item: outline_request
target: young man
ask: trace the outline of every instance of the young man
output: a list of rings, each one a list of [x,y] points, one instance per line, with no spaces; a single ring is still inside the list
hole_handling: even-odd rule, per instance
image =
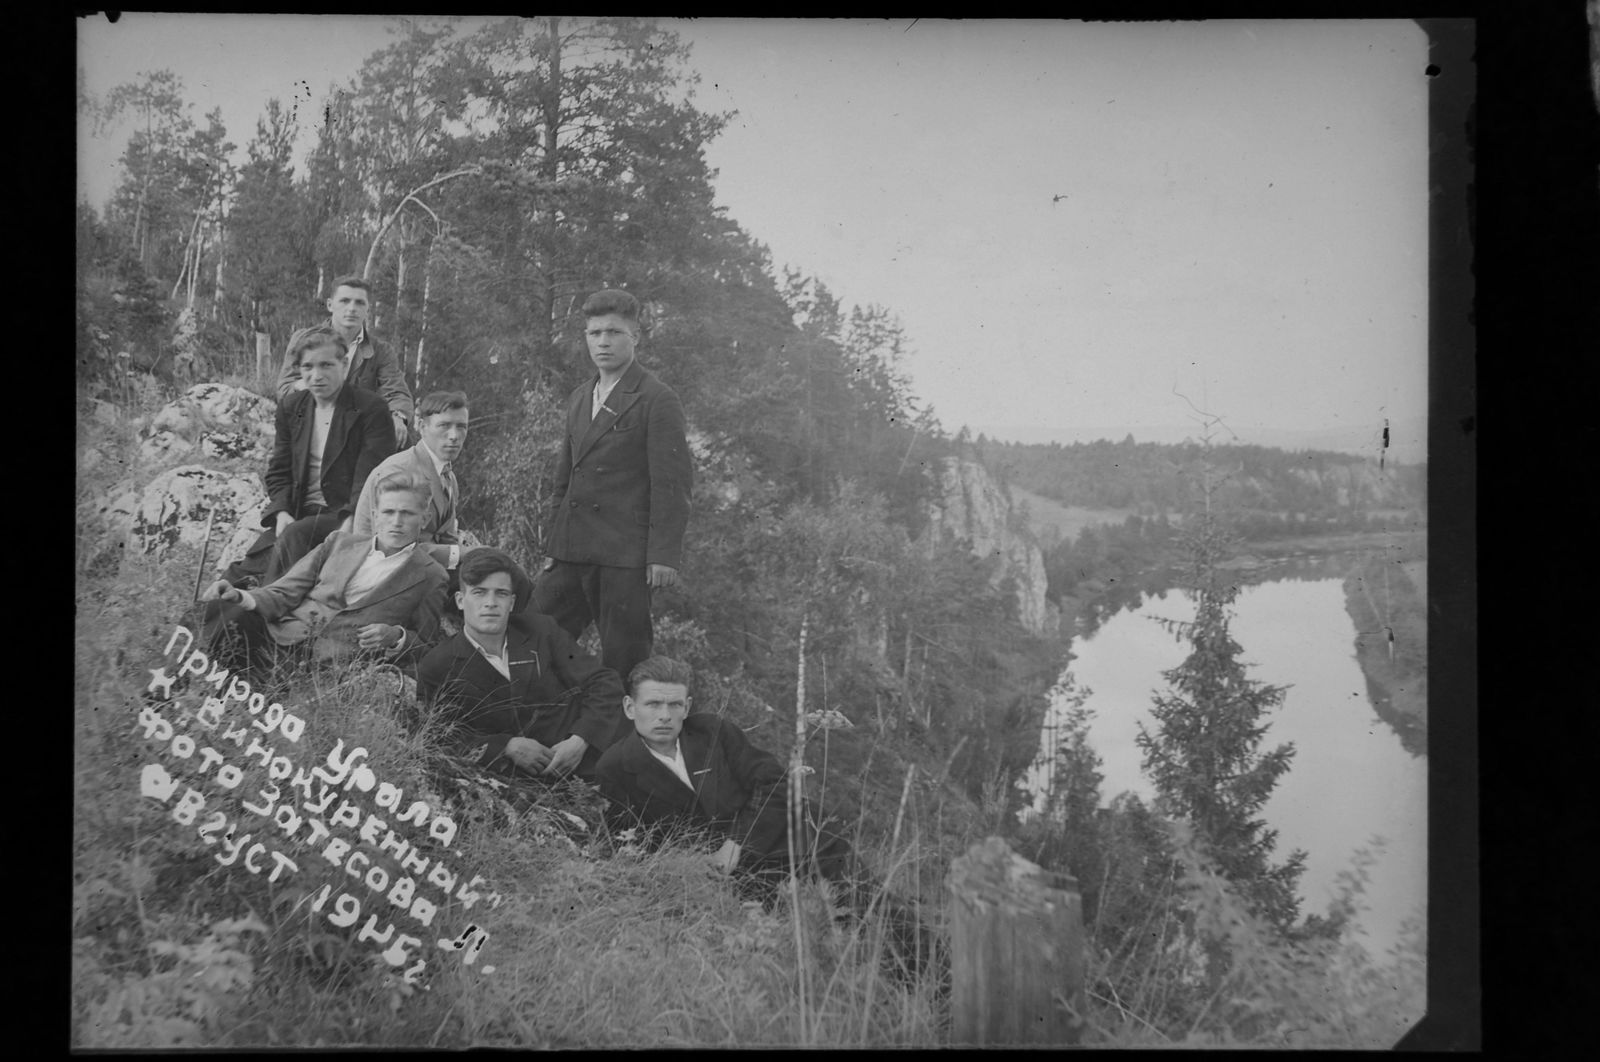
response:
[[[385,350],[367,333],[365,325],[370,311],[369,284],[358,275],[336,277],[333,283],[333,294],[324,302],[331,315],[327,325],[343,337],[350,351],[349,377],[355,387],[380,395],[390,411],[393,439],[391,450],[406,447],[414,401],[394,352]],[[299,386],[301,379],[292,350],[298,334],[290,339],[291,352],[286,358],[280,375],[278,394],[280,402]]]
[[[634,729],[602,755],[597,772],[601,792],[611,804],[609,819],[614,829],[643,827],[653,845],[669,834],[686,830],[719,845],[710,862],[725,873],[737,869],[770,885],[788,875],[786,768],[774,755],[752,745],[738,726],[712,714],[690,714],[692,672],[685,663],[655,655],[637,665],[630,674],[622,711]],[[861,876],[852,851],[846,839],[824,828],[797,846],[809,865],[833,881]]]
[[[689,510],[692,475],[683,408],[675,393],[636,362],[639,304],[627,291],[605,290],[590,296],[584,305],[587,347],[598,374],[571,394],[566,411],[567,428],[555,477],[556,506],[547,541],[548,556],[534,592],[533,609],[551,617],[574,639],[593,621],[598,629],[604,664],[624,676],[650,653],[653,636],[650,613],[650,591],[676,584]]]
[[[584,653],[551,618],[528,611],[529,579],[519,565],[500,549],[474,549],[461,563],[456,601],[463,614],[463,630],[428,653],[418,668],[418,698],[463,732],[480,765],[517,769],[553,780],[571,774],[592,783],[596,763],[621,726],[622,686],[616,673]]]
[[[299,332],[289,346],[304,387],[280,399],[276,412],[275,443],[265,480],[270,501],[260,521],[266,530],[226,575],[227,581],[243,584],[273,582],[336,529],[349,529],[357,494],[375,467],[394,450],[386,407],[377,396],[348,385],[349,358],[343,337],[329,327],[320,326]]]
[[[416,408],[421,438],[416,445],[384,459],[369,475],[356,503],[352,531],[359,536],[370,536],[379,483],[392,474],[404,473],[427,485],[429,494],[419,545],[449,572],[458,568],[461,550],[456,524],[461,495],[453,464],[462,454],[468,431],[469,415],[467,396],[462,392],[437,391],[426,396]]]
[[[266,673],[287,648],[305,647],[316,660],[339,660],[367,652],[395,661],[408,657],[436,636],[444,598],[445,573],[429,555],[416,549],[428,493],[424,486],[402,475],[379,484],[374,536],[363,537],[336,532],[276,581],[254,590],[240,590],[225,579],[215,582],[201,594],[198,641],[212,659],[227,667]]]
[[[685,663],[655,655],[637,665],[630,674],[622,710],[635,729],[602,755],[596,772],[600,791],[610,804],[607,819],[614,832],[638,827],[647,846],[656,847],[669,837],[698,839],[710,851],[709,863],[720,872],[734,874],[743,893],[770,906],[789,875],[787,769],[773,755],[752,745],[738,726],[713,714],[690,714],[692,671]],[[846,917],[859,917],[874,909],[885,914],[890,946],[884,960],[897,975],[910,975],[938,956],[938,944],[904,902],[889,894],[857,857],[847,840],[824,823],[815,824],[809,804],[802,806],[802,836],[794,843],[802,868],[842,887]]]

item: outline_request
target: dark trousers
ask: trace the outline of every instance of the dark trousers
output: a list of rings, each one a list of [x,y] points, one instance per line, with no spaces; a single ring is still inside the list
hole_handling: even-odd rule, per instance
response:
[[[650,655],[653,639],[647,569],[569,563],[557,560],[551,568],[540,573],[533,587],[530,609],[550,616],[575,641],[592,621],[596,624],[601,645],[603,665],[616,671],[626,685],[630,670]]]
[[[265,585],[279,578],[300,559],[310,552],[338,528],[343,518],[334,510],[314,506],[305,516],[292,522],[279,536],[273,528],[267,528],[246,553],[245,557],[229,566],[225,576],[230,583],[237,584],[247,578],[254,578],[258,585]]]
[[[189,614],[188,621],[197,632],[196,643],[212,663],[232,671],[248,673],[254,679],[264,679],[279,665],[295,659],[300,646],[279,646],[269,634],[267,622],[259,613],[232,602],[210,601],[198,604]]]

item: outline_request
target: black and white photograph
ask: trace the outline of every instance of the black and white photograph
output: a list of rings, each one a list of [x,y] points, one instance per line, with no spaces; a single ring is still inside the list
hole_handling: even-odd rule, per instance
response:
[[[1465,266],[1467,236],[1440,241],[1440,204],[1471,179],[1447,166],[1474,76],[1440,41],[1470,49],[1474,24],[1395,19],[1023,20],[361,16],[126,12],[77,18],[75,693],[70,1047],[74,1049],[1235,1048],[1368,1050],[1410,1045],[1441,985],[1429,865],[1452,810],[1429,803],[1429,403],[1450,364],[1440,277]]]

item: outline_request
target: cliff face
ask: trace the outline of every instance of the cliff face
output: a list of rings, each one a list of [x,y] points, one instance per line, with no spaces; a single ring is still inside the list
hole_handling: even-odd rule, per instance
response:
[[[1015,518],[1010,494],[998,485],[979,463],[961,458],[946,458],[938,472],[941,497],[930,510],[930,544],[946,534],[969,541],[975,555],[998,559],[990,578],[994,586],[1010,575],[1015,581],[1019,619],[1028,630],[1040,635],[1056,628],[1056,614],[1045,598],[1046,580],[1042,551],[1029,531]]]

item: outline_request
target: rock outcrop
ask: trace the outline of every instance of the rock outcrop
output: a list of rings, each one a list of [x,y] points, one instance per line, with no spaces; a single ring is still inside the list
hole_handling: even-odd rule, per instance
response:
[[[225,472],[187,464],[159,474],[141,492],[128,521],[128,548],[147,553],[164,552],[181,542],[198,550],[206,539],[208,520],[211,528],[211,555],[218,570],[237,559],[260,532],[260,516],[269,500],[258,474]],[[107,506],[119,512],[126,503],[125,496]]]
[[[180,398],[161,409],[141,431],[140,454],[149,463],[189,455],[198,449],[198,455],[210,459],[237,459],[264,464],[270,457],[273,448],[275,405],[271,400],[246,389],[218,383],[201,383],[190,387]]]
[[[997,586],[1008,577],[1014,580],[1019,620],[1029,631],[1042,635],[1055,627],[1055,613],[1046,598],[1046,577],[1042,551],[1030,532],[1015,517],[1010,494],[990,477],[982,465],[969,459],[946,458],[938,471],[941,498],[930,511],[930,544],[945,534],[970,542],[974,554],[996,560],[990,583]]]

